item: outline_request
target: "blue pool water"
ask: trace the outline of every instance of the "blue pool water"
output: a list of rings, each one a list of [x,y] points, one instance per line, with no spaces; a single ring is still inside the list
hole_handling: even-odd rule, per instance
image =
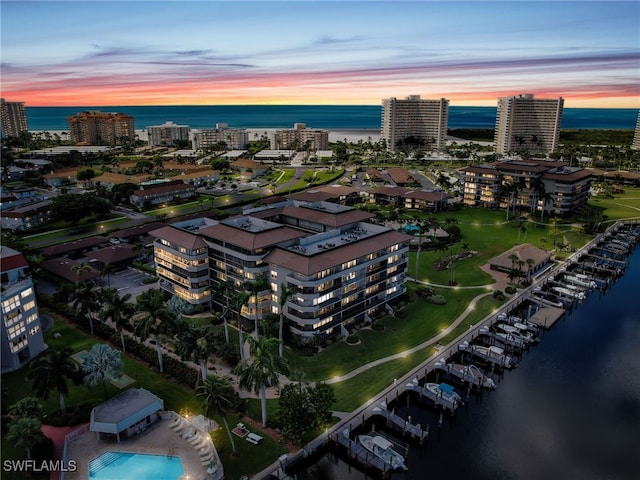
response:
[[[89,480],[177,480],[184,472],[180,458],[175,456],[168,456],[128,453],[108,451],[92,460],[89,464]]]

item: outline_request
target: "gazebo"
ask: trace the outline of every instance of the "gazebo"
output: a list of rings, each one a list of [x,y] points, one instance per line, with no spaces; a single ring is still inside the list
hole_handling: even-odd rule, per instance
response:
[[[161,420],[160,413],[164,408],[164,402],[154,394],[142,388],[131,388],[108,400],[95,407],[91,412],[90,431],[96,432],[98,439],[109,438],[115,438],[119,443],[121,439],[131,437],[142,432],[150,425],[157,421]]]

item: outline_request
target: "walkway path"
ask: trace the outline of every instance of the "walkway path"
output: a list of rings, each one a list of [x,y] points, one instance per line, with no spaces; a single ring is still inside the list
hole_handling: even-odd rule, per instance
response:
[[[435,336],[420,344],[396,354],[381,358],[361,366],[344,375],[335,377],[325,381],[325,383],[330,384],[341,382],[349,379],[367,370],[387,362],[401,358],[424,349],[432,345],[449,334],[473,311],[478,301],[482,298],[493,294],[493,292],[487,292],[477,296],[472,300],[464,311],[459,315],[457,319],[453,322],[445,329]]]

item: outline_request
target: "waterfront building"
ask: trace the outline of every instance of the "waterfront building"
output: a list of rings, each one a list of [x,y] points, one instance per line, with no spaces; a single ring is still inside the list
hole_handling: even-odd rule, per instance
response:
[[[19,137],[22,132],[28,132],[28,127],[27,118],[24,105],[24,102],[7,102],[4,98],[0,98],[0,137]]]
[[[156,126],[149,126],[147,130],[148,138],[148,144],[151,146],[173,146],[176,141],[189,141],[190,128],[186,125],[178,125],[170,121],[168,121],[163,124]]]
[[[0,245],[0,273],[2,292],[1,308],[2,314],[0,347],[1,355],[1,367],[3,372],[16,370],[45,350],[46,346],[44,341],[34,287],[28,272],[28,264],[25,258],[19,251]]]
[[[271,138],[271,147],[273,150],[304,149],[309,151],[316,150],[329,150],[329,134],[328,130],[312,129],[308,129],[304,123],[295,123],[293,129],[276,130]]]
[[[201,129],[195,132],[194,136],[196,149],[204,149],[213,146],[222,142],[226,144],[227,149],[243,150],[247,148],[249,143],[249,132],[245,129],[229,128],[226,123],[217,123],[215,129]]]
[[[160,288],[180,298],[193,305],[204,305],[209,306],[211,295],[209,284],[209,262],[207,245],[201,236],[191,231],[193,228],[187,223],[183,222],[151,231],[150,235],[154,237],[154,257]]]
[[[515,96],[498,98],[495,134],[495,152],[503,154],[518,151],[525,151],[530,154],[537,153],[549,153],[557,150],[560,133],[564,101],[562,97],[551,99],[536,99],[533,94],[522,94]]]
[[[184,281],[190,272],[180,262],[197,262],[187,264],[204,279],[200,239],[208,246],[208,259],[210,290],[224,292],[224,285],[232,285],[235,291],[247,290],[249,297],[243,305],[234,305],[234,293],[211,295],[211,301],[220,307],[238,310],[242,319],[250,326],[270,314],[279,314],[281,308],[292,333],[308,340],[313,337],[322,340],[341,333],[353,326],[369,321],[374,314],[388,311],[390,303],[405,292],[409,236],[367,221],[374,215],[347,206],[325,202],[306,202],[289,199],[248,210],[240,215],[220,221],[201,219],[199,226],[191,225],[189,231],[175,226],[165,227],[154,232],[158,275],[167,282],[163,288],[175,288],[176,280],[186,288],[183,299],[192,294],[200,283]],[[286,285],[289,295],[283,292],[282,285]]]
[[[403,143],[420,144],[426,149],[444,151],[446,146],[449,100],[443,98],[435,100],[423,99],[418,95],[411,95],[403,99],[391,98],[382,100],[382,121],[381,136],[386,142],[388,151],[397,151]]]
[[[532,212],[543,211],[558,215],[570,214],[587,203],[591,181],[593,174],[591,170],[575,167],[568,167],[561,162],[530,159],[528,160],[512,160],[483,165],[478,165],[462,168],[460,172],[464,183],[463,192],[463,203],[467,205],[491,208],[513,208]]]
[[[76,144],[87,145],[108,145],[113,146],[122,144],[135,139],[134,117],[121,113],[111,113],[96,111],[84,111],[67,118],[71,141]]]
[[[633,139],[631,148],[634,150],[640,150],[640,111],[639,111]]]

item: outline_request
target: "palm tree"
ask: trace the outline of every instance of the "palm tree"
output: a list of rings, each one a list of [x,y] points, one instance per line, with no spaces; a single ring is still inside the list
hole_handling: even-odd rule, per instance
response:
[[[222,311],[222,315],[224,324],[225,338],[226,343],[229,343],[229,338],[228,317],[231,310],[231,298],[235,289],[233,282],[228,280],[223,283],[218,285],[217,291],[221,296],[224,300]]]
[[[106,275],[108,286],[109,288],[110,286],[110,275],[114,272],[114,268],[112,264],[110,263],[105,263],[101,271],[101,276],[105,277]]]
[[[90,332],[93,336],[94,331],[93,320],[93,314],[97,311],[99,304],[99,296],[93,284],[83,281],[77,282],[72,293],[72,307],[78,311],[81,317],[84,317],[88,319],[90,328]]]
[[[244,341],[242,321],[241,312],[242,308],[250,297],[245,291],[241,290],[236,290],[232,300],[236,309],[237,315],[237,323],[239,334],[240,360],[244,360]]]
[[[198,387],[196,396],[202,398],[203,404],[203,408],[208,418],[216,414],[221,416],[231,444],[233,455],[237,455],[237,452],[234,440],[230,430],[226,416],[225,409],[230,407],[234,404],[235,396],[233,388],[229,382],[221,377],[213,376],[208,376],[203,384]]]
[[[163,372],[162,348],[160,341],[160,335],[176,322],[175,316],[164,304],[163,292],[158,289],[150,289],[138,296],[136,307],[137,312],[131,317],[131,321],[134,325],[135,332],[143,341],[153,335],[155,340],[159,367],[159,372]]]
[[[266,428],[267,420],[266,388],[279,385],[279,374],[288,374],[288,365],[285,359],[274,354],[278,339],[263,336],[259,340],[252,337],[248,338],[250,349],[253,354],[250,359],[242,361],[233,371],[239,376],[239,385],[243,388],[254,391],[256,394],[260,394],[262,411],[262,423]]]
[[[176,354],[180,356],[181,360],[193,360],[200,363],[201,373],[203,383],[206,381],[208,373],[206,363],[210,355],[216,352],[216,341],[214,332],[208,325],[200,326],[190,325],[187,331],[180,335],[176,350]]]
[[[85,272],[91,271],[91,266],[90,266],[83,262],[80,262],[75,265],[71,266],[71,270],[75,272],[77,277],[77,280],[80,281],[83,274]]]
[[[30,366],[31,372],[28,378],[37,397],[47,400],[51,390],[55,389],[59,393],[60,410],[65,413],[65,405],[64,396],[68,394],[68,387],[67,380],[74,378],[78,370],[78,367],[71,357],[72,349],[68,347],[64,349],[50,350],[46,355],[35,360]]]
[[[527,282],[530,281],[531,271],[532,268],[535,263],[535,260],[531,258],[527,258],[526,261],[528,267],[527,272]]]
[[[38,418],[32,417],[21,417],[11,422],[8,429],[6,439],[12,446],[18,449],[25,450],[27,459],[31,459],[31,449],[41,441],[43,440],[43,434],[41,430],[41,422]]]
[[[102,308],[98,311],[98,318],[103,322],[110,318],[119,332],[122,346],[122,351],[126,352],[124,333],[124,324],[128,323],[134,311],[134,305],[128,302],[132,294],[126,294],[120,297],[117,290],[113,288],[101,290],[101,296],[103,304]]]
[[[104,343],[94,345],[88,353],[84,356],[81,368],[82,372],[85,373],[84,380],[92,387],[102,384],[106,401],[108,395],[106,385],[108,381],[120,378],[122,374],[122,364],[119,352],[113,349]]]
[[[40,418],[43,412],[42,406],[40,402],[36,398],[32,397],[25,397],[9,407],[9,414],[15,418],[26,417],[33,417]]]
[[[279,314],[280,318],[279,325],[279,332],[278,336],[279,342],[279,356],[282,357],[283,355],[283,344],[284,316],[284,309],[286,302],[290,300],[293,296],[294,292],[288,288],[286,283],[280,283],[279,310]]]
[[[419,258],[421,250],[422,245],[422,241],[424,234],[428,232],[431,226],[430,221],[426,220],[418,223],[419,231],[418,230],[419,236],[419,240],[416,252],[415,278],[416,282],[418,280]]]

